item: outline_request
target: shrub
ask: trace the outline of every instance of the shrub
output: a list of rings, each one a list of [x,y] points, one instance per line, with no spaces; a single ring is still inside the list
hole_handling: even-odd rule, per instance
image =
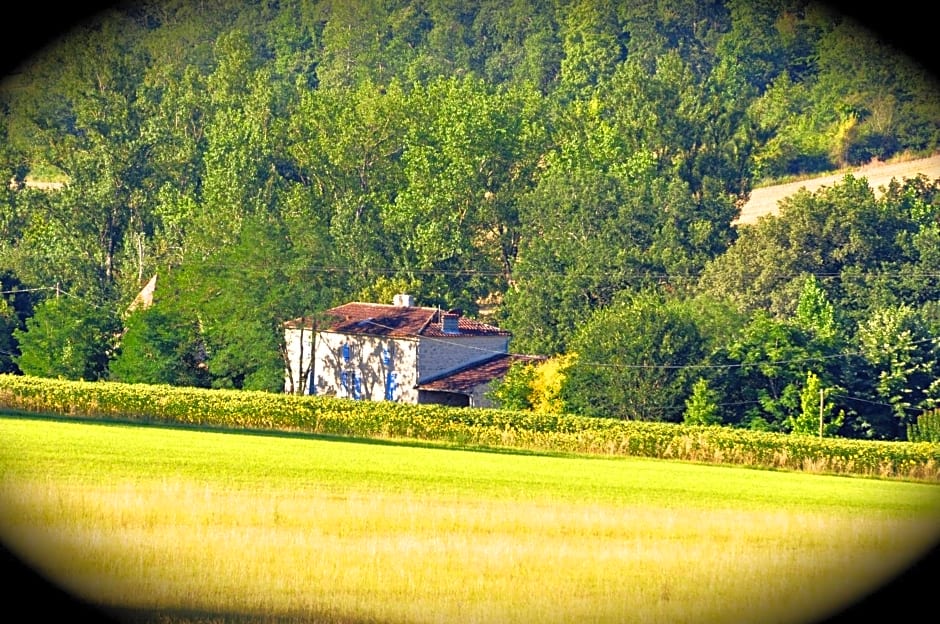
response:
[[[940,443],[940,409],[932,409],[924,412],[919,415],[916,422],[909,425],[907,431],[908,440],[912,442],[923,442]]]

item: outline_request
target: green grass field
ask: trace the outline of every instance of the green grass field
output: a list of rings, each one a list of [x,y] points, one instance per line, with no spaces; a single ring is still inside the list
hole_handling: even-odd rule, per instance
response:
[[[75,595],[115,609],[134,622],[225,622],[229,621],[441,623],[460,622],[810,622],[840,609],[882,585],[940,539],[940,485],[771,471],[627,458],[601,458],[476,451],[402,443],[202,431],[8,416],[0,418],[0,540]]]

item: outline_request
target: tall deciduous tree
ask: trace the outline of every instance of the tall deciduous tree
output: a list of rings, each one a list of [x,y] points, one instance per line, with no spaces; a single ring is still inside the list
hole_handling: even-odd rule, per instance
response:
[[[655,281],[662,276],[662,269],[649,254],[657,217],[655,207],[650,201],[649,175],[652,169],[648,155],[636,154],[619,163],[617,172],[604,171],[607,160],[592,161],[589,154],[566,154],[562,151],[557,160],[553,157],[535,189],[523,199],[520,208],[524,226],[511,288],[506,293],[503,313],[506,326],[519,336],[517,349],[551,356],[566,352],[568,342],[576,329],[594,310],[612,303],[617,293],[627,288],[637,288]]]
[[[14,373],[19,372],[15,359],[19,356],[19,346],[14,336],[14,332],[25,329],[25,320],[33,315],[33,292],[29,289],[24,287],[14,275],[6,272],[0,272],[0,373]]]
[[[715,47],[717,55],[734,63],[736,71],[760,93],[788,66],[788,49],[785,29],[793,29],[792,22],[798,20],[799,6],[804,1],[772,0],[729,0],[724,3],[729,11],[731,27],[721,38]]]
[[[271,86],[269,70],[259,67],[249,36],[240,30],[232,30],[219,39],[216,45],[217,65],[207,81],[211,112],[206,128],[206,148],[204,152],[200,204],[187,233],[186,246],[194,258],[205,258],[221,247],[232,244],[238,239],[241,223],[246,215],[267,211],[273,205],[279,177],[273,162],[276,137],[277,91]]]
[[[685,402],[686,409],[683,415],[683,423],[693,425],[717,425],[722,423],[720,409],[718,403],[720,397],[718,393],[709,387],[708,382],[705,378],[698,378],[692,386],[691,393]]]
[[[804,377],[804,370],[816,354],[810,347],[807,335],[797,327],[784,321],[775,319],[765,312],[757,312],[741,331],[729,341],[727,356],[736,366],[728,369],[724,397],[726,402],[737,407],[738,415],[728,421],[752,428],[785,431],[788,418],[800,409],[800,391]]]
[[[898,306],[876,310],[858,329],[858,339],[861,350],[873,371],[876,398],[886,403],[893,418],[893,423],[884,423],[877,433],[890,438],[903,438],[923,404],[926,390],[935,379],[938,371],[938,352],[935,338],[928,333],[922,321],[910,306],[902,304]]]
[[[616,4],[616,10],[621,14],[628,37],[627,41],[628,57],[651,71],[655,65],[656,59],[669,51],[677,51],[681,57],[700,77],[708,74],[711,70],[719,39],[729,28],[729,12],[731,3],[721,0],[636,0]]]
[[[133,232],[141,232],[149,225],[147,139],[140,133],[140,118],[135,105],[137,84],[144,62],[141,50],[133,44],[137,26],[120,13],[103,15],[75,29],[23,78],[26,84],[14,102],[18,123],[12,140],[23,148],[31,164],[47,164],[63,174],[67,183],[59,192],[26,194],[19,198],[30,214],[17,244],[34,248],[39,253],[25,254],[12,250],[7,257],[9,263],[25,281],[47,285],[60,281],[79,294],[107,293],[114,298],[137,288],[137,277],[132,266],[122,266],[122,253]],[[47,88],[56,95],[45,95]]]
[[[64,295],[47,299],[35,307],[35,313],[26,322],[25,329],[15,329],[13,335],[18,344],[20,354],[13,359],[23,374],[43,377],[93,381],[106,377],[108,361],[112,354],[119,327],[119,320],[107,310],[84,300]]]
[[[323,14],[324,25],[321,38],[322,48],[316,70],[318,86],[329,88],[354,88],[362,82],[385,83],[390,77],[386,74],[389,60],[384,49],[391,32],[386,4],[375,0],[362,0],[355,2],[345,2],[341,0],[328,0],[319,7]]]
[[[125,330],[121,338],[117,354],[109,363],[108,376],[110,380],[127,383],[164,384],[179,386],[208,387],[209,375],[205,365],[205,351],[196,321],[162,309],[158,306],[133,311],[125,322]]]
[[[798,416],[807,382],[805,372],[810,372],[827,388],[837,388],[842,378],[849,377],[854,369],[844,358],[845,340],[837,312],[813,275],[804,276],[795,309],[788,316],[774,318],[764,310],[750,315],[747,323],[739,332],[726,332],[726,338],[715,342],[720,346],[713,363],[725,365],[713,378],[716,388],[721,388],[725,400],[729,405],[727,421],[753,427],[787,431]]]
[[[413,116],[401,158],[405,183],[383,212],[383,221],[400,245],[395,267],[405,271],[430,271],[424,281],[426,298],[472,310],[479,299],[502,290],[511,273],[520,236],[519,200],[534,185],[538,162],[549,137],[539,125],[542,97],[528,87],[492,91],[477,79],[439,79],[411,94]]]
[[[866,179],[848,175],[839,183],[812,193],[804,189],[782,201],[777,215],[764,217],[757,224],[741,227],[737,241],[724,255],[707,264],[699,281],[699,288],[717,296],[732,298],[746,311],[765,309],[782,318],[791,315],[807,274],[836,276],[856,270],[866,272],[904,260],[904,250],[898,244],[914,226],[896,211],[886,209],[877,201]],[[831,286],[834,303],[851,317],[853,310],[865,310],[869,297],[844,298],[841,287]]]
[[[282,322],[325,309],[337,303],[337,294],[344,275],[336,275],[327,270],[330,260],[313,223],[296,197],[288,197],[286,203],[294,208],[284,217],[267,214],[248,215],[241,225],[238,240],[203,263],[189,265],[170,274],[163,283],[164,290],[174,301],[167,307],[181,316],[198,322],[207,353],[206,362],[213,386],[275,391],[283,390],[286,358]]]
[[[414,7],[423,13],[424,33],[422,45],[418,47],[416,57],[408,69],[409,82],[424,83],[438,78],[454,76],[461,77],[476,74],[473,62],[472,24],[479,9],[480,0],[459,1],[455,0],[427,0]]]
[[[807,371],[805,382],[800,393],[800,410],[797,414],[789,416],[787,423],[791,433],[802,435],[815,435],[820,437],[831,436],[837,432],[843,423],[845,415],[843,411],[833,416],[835,404],[826,396],[827,390],[822,384],[820,378],[812,371]]]
[[[405,183],[401,162],[410,104],[406,93],[397,82],[382,88],[366,81],[352,90],[320,89],[303,94],[289,121],[287,154],[296,165],[299,184],[306,190],[313,221],[325,225],[327,240],[336,253],[334,266],[351,270],[343,278],[351,291],[355,292],[367,287],[392,264],[391,260],[400,245],[399,240],[384,227],[382,213]]]
[[[7,295],[0,295],[0,373],[9,373],[16,372],[17,368],[14,359],[18,354],[18,348],[13,336],[13,332],[19,328],[19,320],[16,315],[14,310],[7,300]],[[2,288],[2,282],[0,282],[0,288]]]
[[[559,34],[564,55],[560,67],[560,91],[567,97],[576,97],[590,96],[591,92],[606,82],[620,62],[626,57],[625,36],[624,30],[611,0],[574,0],[563,5],[559,13]]]
[[[531,86],[546,94],[556,87],[562,56],[553,2],[546,0],[481,0],[480,9],[473,22],[474,50],[474,64],[488,83],[495,85],[506,84]]]
[[[700,363],[706,354],[706,345],[691,309],[680,300],[651,291],[644,291],[619,298],[612,306],[596,311],[579,330],[571,345],[572,352],[578,355],[567,369],[562,393],[567,411],[596,416],[605,416],[636,420],[681,421],[685,409],[684,402],[695,380],[694,365]]]

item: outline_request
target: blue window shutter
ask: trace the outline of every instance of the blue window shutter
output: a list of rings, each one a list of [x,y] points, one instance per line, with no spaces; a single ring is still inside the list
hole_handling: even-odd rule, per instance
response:
[[[344,361],[348,362],[351,356],[351,351],[350,346],[347,342],[342,345],[342,356]]]
[[[354,384],[353,397],[358,400],[362,398],[361,375],[357,370],[354,374]]]

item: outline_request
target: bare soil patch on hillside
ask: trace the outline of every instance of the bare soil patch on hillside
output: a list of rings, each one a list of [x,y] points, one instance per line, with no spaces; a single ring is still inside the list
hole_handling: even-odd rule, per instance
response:
[[[776,213],[780,201],[804,188],[812,193],[823,187],[830,187],[842,181],[847,174],[857,178],[865,178],[872,189],[878,194],[894,179],[901,181],[922,174],[931,179],[940,178],[940,153],[931,157],[897,162],[886,162],[876,161],[859,167],[842,170],[836,173],[805,180],[754,189],[749,200],[743,207],[740,215],[735,224],[747,224],[754,223],[762,216]]]

